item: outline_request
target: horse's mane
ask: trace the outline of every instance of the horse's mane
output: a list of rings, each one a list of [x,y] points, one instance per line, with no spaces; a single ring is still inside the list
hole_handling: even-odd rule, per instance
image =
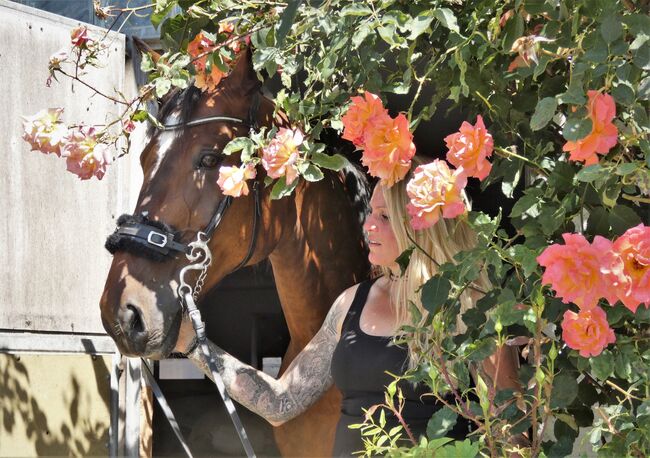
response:
[[[340,172],[343,178],[344,188],[347,195],[357,213],[359,224],[362,227],[369,212],[369,204],[371,193],[370,185],[367,177],[357,165],[351,163]]]

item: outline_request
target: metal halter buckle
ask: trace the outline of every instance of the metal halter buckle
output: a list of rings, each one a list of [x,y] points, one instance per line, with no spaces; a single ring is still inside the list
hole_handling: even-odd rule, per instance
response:
[[[147,238],[147,242],[153,245],[160,247],[164,247],[167,243],[168,239],[166,235],[158,232],[152,231],[148,234]],[[158,241],[154,240],[154,237],[159,237]]]

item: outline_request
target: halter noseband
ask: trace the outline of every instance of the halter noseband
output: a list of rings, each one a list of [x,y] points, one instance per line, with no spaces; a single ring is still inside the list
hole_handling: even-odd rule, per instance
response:
[[[149,219],[146,211],[139,215],[123,214],[117,221],[117,228],[107,239],[105,246],[107,250],[113,254],[119,251],[127,251],[157,261],[163,261],[177,253],[189,254],[190,246],[177,240],[179,233],[170,226],[162,222]],[[257,115],[260,103],[260,93],[256,92],[249,108],[247,120],[225,116],[214,116],[201,118],[183,123],[170,124],[162,126],[164,131],[196,126],[214,122],[221,122],[236,123],[249,127],[251,133],[258,129]],[[247,254],[233,271],[240,269],[250,260],[254,252],[258,233],[259,219],[261,215],[261,201],[259,185],[259,181],[254,181],[252,187],[254,206],[252,234]],[[222,220],[225,213],[232,203],[233,198],[225,195],[218,205],[208,224],[202,232],[209,241]]]

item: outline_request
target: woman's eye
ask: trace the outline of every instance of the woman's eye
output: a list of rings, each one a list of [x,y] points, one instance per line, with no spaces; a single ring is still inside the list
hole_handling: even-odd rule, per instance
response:
[[[382,220],[388,221],[389,219],[388,215],[384,214],[381,214],[380,216]]]
[[[214,168],[219,164],[220,160],[219,156],[217,154],[213,153],[209,153],[202,155],[200,159],[199,166],[202,168],[207,168],[209,169]]]

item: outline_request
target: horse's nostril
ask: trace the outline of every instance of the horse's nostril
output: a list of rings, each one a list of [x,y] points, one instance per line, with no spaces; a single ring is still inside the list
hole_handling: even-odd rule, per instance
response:
[[[126,307],[127,311],[125,315],[125,323],[127,327],[127,333],[130,334],[136,333],[141,333],[145,331],[144,323],[141,316],[140,311],[134,306],[129,303]]]

